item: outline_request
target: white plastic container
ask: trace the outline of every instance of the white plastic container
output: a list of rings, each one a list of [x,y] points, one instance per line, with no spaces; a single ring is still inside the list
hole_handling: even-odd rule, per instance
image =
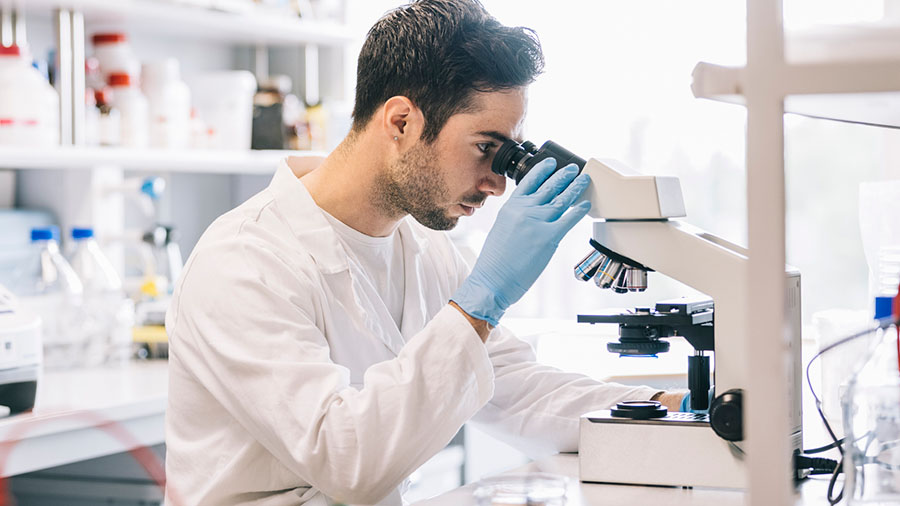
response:
[[[121,147],[138,148],[146,148],[149,143],[149,107],[147,99],[133,81],[129,74],[121,73],[111,73],[108,81],[112,94],[112,106],[119,111],[120,131],[120,143]]]
[[[194,104],[200,116],[210,130],[209,146],[214,149],[250,149],[251,145],[253,110],[253,98],[257,88],[256,78],[248,71],[228,71],[205,74],[192,81]]]
[[[869,283],[869,295],[874,307],[873,315],[877,318],[890,315],[892,298],[897,294],[900,281],[900,224],[897,219],[900,214],[900,200],[897,196],[900,191],[900,180],[865,182],[860,184],[859,197],[859,224],[864,251],[870,272]]]
[[[124,73],[130,75],[136,80],[140,75],[140,63],[133,52],[125,34],[120,32],[105,32],[92,35],[92,42],[94,49],[93,55],[99,63],[99,69],[103,82],[108,81],[109,76],[114,73]]]
[[[44,147],[59,145],[59,100],[57,92],[47,81],[23,56],[19,46],[0,47],[0,145],[12,145],[20,147]]]
[[[190,145],[191,95],[189,87],[180,79],[179,61],[173,57],[143,65],[141,86],[149,104],[149,145],[153,147],[183,149]]]
[[[84,144],[87,146],[96,146],[100,145],[100,129],[101,113],[96,100],[96,92],[92,89],[87,89],[85,95],[84,126]]]

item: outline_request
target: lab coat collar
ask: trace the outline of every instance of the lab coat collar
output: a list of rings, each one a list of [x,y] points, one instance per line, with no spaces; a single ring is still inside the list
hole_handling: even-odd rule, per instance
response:
[[[332,274],[349,269],[347,253],[340,242],[335,231],[304,185],[288,166],[287,160],[283,158],[279,163],[269,189],[272,193],[277,207],[282,211],[289,226],[297,238],[301,240],[322,272]],[[424,250],[427,244],[427,237],[411,223],[412,218],[408,216],[401,220],[398,228],[402,238],[404,251],[408,258],[418,257]]]
[[[292,231],[312,257],[318,268],[324,274],[334,275],[347,271],[348,277],[339,276],[331,278],[337,283],[343,283],[342,278],[355,287],[359,287],[362,280],[353,281],[354,275],[350,268],[348,254],[333,228],[304,185],[291,170],[286,160],[281,160],[269,188],[276,206]],[[400,223],[398,229],[403,247],[405,280],[404,312],[401,329],[383,323],[392,321],[387,308],[365,297],[357,297],[359,317],[373,334],[377,336],[394,355],[398,355],[406,340],[424,327],[427,318],[426,311],[421,295],[423,271],[422,256],[428,242],[425,231],[411,221],[412,217],[405,217]]]
[[[269,189],[272,193],[276,205],[294,234],[303,244],[321,271],[330,274],[337,273],[348,269],[347,254],[337,237],[333,229],[311,196],[303,183],[296,176],[287,164],[287,160],[283,159],[279,163]]]

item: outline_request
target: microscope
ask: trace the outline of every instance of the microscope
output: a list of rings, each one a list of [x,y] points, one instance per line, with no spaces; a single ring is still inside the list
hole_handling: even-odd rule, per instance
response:
[[[578,316],[578,322],[619,324],[619,342],[609,342],[608,351],[624,356],[654,356],[669,350],[668,338],[683,337],[694,349],[686,359],[692,412],[708,410],[708,414],[672,413],[655,401],[629,401],[583,415],[580,422],[579,462],[581,482],[728,488],[746,488],[747,482],[743,449],[743,392],[753,371],[748,370],[745,350],[755,342],[747,332],[749,319],[766,316],[747,314],[748,250],[682,221],[686,215],[680,183],[677,177],[648,176],[636,173],[616,160],[598,159],[584,160],[551,140],[541,146],[507,140],[499,149],[491,169],[518,181],[539,161],[550,156],[557,159],[557,169],[573,162],[592,178],[585,195],[592,205],[589,214],[594,220],[589,253],[574,267],[575,278],[618,293],[639,292],[647,289],[649,271],[666,275],[708,296],[703,298],[669,300],[621,314],[598,313]],[[793,450],[801,450],[800,273],[793,268],[785,268],[786,311],[785,342],[790,351],[789,386],[791,441]],[[710,358],[715,364],[711,379]]]

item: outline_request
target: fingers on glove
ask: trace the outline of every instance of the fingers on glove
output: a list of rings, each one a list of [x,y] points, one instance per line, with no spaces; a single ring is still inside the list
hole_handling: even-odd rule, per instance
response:
[[[557,163],[554,158],[547,158],[537,163],[525,176],[519,183],[512,195],[528,195],[536,191],[554,171],[556,169]]]
[[[559,237],[561,239],[589,212],[591,205],[590,201],[583,201],[574,206],[557,221]]]
[[[574,179],[565,189],[551,201],[550,206],[556,213],[548,218],[555,221],[582,196],[590,183],[590,176],[586,174],[581,174]]]
[[[569,164],[554,174],[542,184],[538,190],[534,192],[534,197],[537,202],[542,204],[551,202],[563,192],[573,181],[577,177],[579,170],[575,164]]]

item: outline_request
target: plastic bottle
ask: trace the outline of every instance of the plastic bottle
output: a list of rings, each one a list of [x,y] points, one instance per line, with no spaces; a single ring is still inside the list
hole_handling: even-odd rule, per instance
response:
[[[128,41],[126,34],[121,32],[105,32],[92,35],[92,43],[94,47],[94,56],[98,61],[102,82],[107,82],[110,75],[114,73],[124,73],[134,77],[136,81],[140,74],[140,62],[135,56]]]
[[[900,454],[897,450],[897,436],[900,432],[900,333],[895,326],[888,329],[871,332],[867,342],[869,353],[867,359],[856,364],[856,373],[848,384],[847,391],[842,401],[845,433],[844,456],[845,487],[844,495],[850,505],[863,504],[900,504]],[[900,180],[861,183],[859,219],[862,241],[870,271],[870,295],[874,303],[874,318],[896,317],[892,299],[897,296],[900,279],[900,221],[896,220],[900,212],[900,204],[896,196],[900,188]]]
[[[96,98],[96,92],[92,89],[86,89],[85,95],[84,138],[84,144],[87,146],[98,146],[100,143],[100,127],[101,113]]]
[[[19,147],[44,147],[59,145],[59,100],[57,92],[41,74],[27,60],[18,46],[0,47],[0,145],[11,145]]]
[[[70,258],[72,266],[84,285],[84,312],[87,331],[84,361],[84,365],[95,365],[109,361],[121,361],[130,355],[130,332],[133,316],[133,304],[124,295],[121,279],[110,261],[104,254],[94,237],[93,228],[74,228],[72,232],[73,250]]]
[[[121,120],[119,110],[112,105],[112,99],[110,89],[106,87],[95,91],[95,97],[96,105],[99,115],[97,125],[97,136],[98,144],[102,146],[119,146],[121,143]]]
[[[870,349],[867,359],[856,364],[857,373],[850,380],[843,401],[844,435],[844,472],[845,476],[844,495],[850,505],[867,505],[900,504],[900,454],[896,452],[897,436],[900,431],[900,373],[898,369],[898,348],[896,328],[892,327],[884,331],[874,331],[864,340]]]
[[[35,277],[20,281],[17,291],[23,305],[41,317],[43,324],[44,365],[47,369],[73,367],[82,365],[85,336],[83,324],[83,285],[75,272],[60,251],[58,241],[59,233],[57,227],[32,228],[31,236],[34,252],[32,256],[32,268],[29,272]]]
[[[900,181],[877,181],[860,183],[859,202],[859,220],[862,243],[870,273],[869,282],[869,295],[874,303],[873,313],[876,318],[890,315],[891,299],[897,294],[900,281],[900,222],[897,218],[900,214],[900,199],[896,198],[900,190]]]
[[[241,150],[250,150],[252,140],[253,98],[257,88],[257,81],[252,73],[245,71],[224,71],[203,74],[193,79],[194,102],[199,114],[213,132],[210,141],[210,147],[214,149]]]
[[[120,112],[120,145],[124,147],[137,148],[144,148],[148,146],[149,136],[149,106],[146,98],[137,86],[135,82],[129,74],[116,72],[109,75],[108,83],[112,92],[112,105]]]
[[[189,87],[181,80],[178,60],[173,57],[161,61],[145,64],[142,73],[142,89],[148,100],[149,106],[149,143],[151,147],[184,149],[190,144],[191,96]]]
[[[881,246],[878,253],[878,263],[877,268],[873,274],[875,283],[873,289],[875,297],[874,302],[875,312],[874,317],[878,319],[891,315],[893,299],[898,293],[898,284],[900,284],[900,245]]]

